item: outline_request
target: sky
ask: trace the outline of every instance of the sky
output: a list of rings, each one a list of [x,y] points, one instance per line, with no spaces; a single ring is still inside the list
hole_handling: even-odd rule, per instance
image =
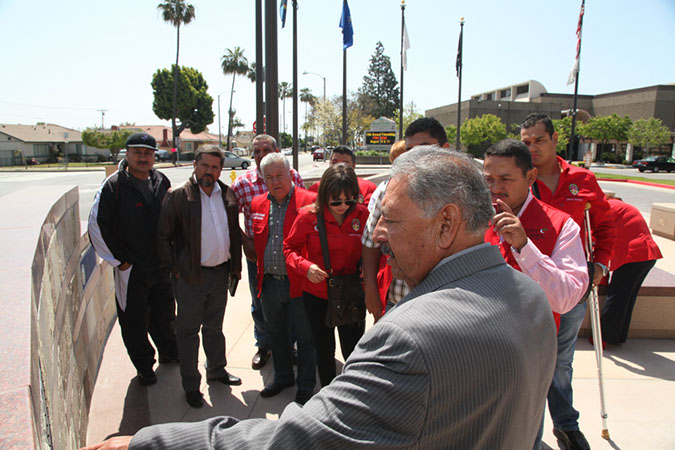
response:
[[[95,0],[0,0],[0,123],[20,124],[53,123],[80,130],[90,126],[101,126],[101,109],[105,109],[105,127],[124,122],[146,125],[170,124],[153,114],[152,74],[175,63],[176,29],[163,21],[157,9],[158,0],[118,0],[114,3]],[[548,92],[573,93],[573,87],[565,84],[574,59],[580,0],[537,1],[515,0],[407,0],[405,13],[411,47],[407,52],[408,68],[404,76],[404,101],[407,109],[412,101],[417,112],[457,102],[458,87],[455,66],[460,17],[465,19],[462,98],[532,79],[544,84]],[[588,0],[584,17],[579,94],[597,94],[675,82],[675,0]],[[218,133],[217,97],[220,93],[222,129],[227,132],[227,113],[232,77],[223,75],[220,64],[224,51],[239,46],[251,62],[255,57],[254,0],[189,0],[196,7],[196,19],[181,28],[180,64],[196,68],[203,74],[214,102],[215,122],[208,127],[211,132]],[[301,74],[304,70],[325,76],[328,97],[342,94],[342,36],[339,23],[343,0],[298,0],[299,88],[309,88],[315,96],[323,95],[323,80],[318,76]],[[398,80],[400,75],[401,0],[349,0],[354,30],[354,45],[347,50],[348,90],[355,92],[361,85],[378,40],[382,42]],[[249,130],[255,118],[255,86],[246,77],[236,77],[233,108]],[[290,5],[285,29],[278,24],[279,81],[292,81],[292,13]],[[291,130],[291,100],[286,101],[286,128]],[[304,105],[300,104],[300,121],[304,115]]]

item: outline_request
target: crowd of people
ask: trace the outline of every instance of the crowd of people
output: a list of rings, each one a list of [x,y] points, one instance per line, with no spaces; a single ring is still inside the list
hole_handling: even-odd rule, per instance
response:
[[[346,446],[540,449],[547,401],[557,440],[566,449],[590,448],[578,425],[579,412],[573,407],[572,360],[589,290],[612,271],[609,294],[602,317],[603,334],[611,345],[625,343],[638,289],[660,254],[637,210],[621,202],[608,201],[590,171],[572,166],[555,154],[557,135],[549,117],[532,113],[521,125],[521,140],[505,139],[488,148],[482,165],[466,154],[450,150],[445,130],[435,118],[420,118],[407,127],[404,139],[391,147],[391,178],[377,186],[356,176],[354,151],[345,146],[336,147],[321,180],[308,189],[270,135],[257,135],[252,144],[256,165],[227,186],[219,180],[224,156],[217,146],[203,145],[196,150],[193,175],[181,186],[170,189],[168,179],[153,167],[154,138],[137,132],[127,140],[127,157],[99,189],[89,220],[89,234],[97,254],[114,267],[117,308],[123,339],[142,386],[156,383],[153,339],[162,364],[178,362],[187,403],[194,408],[203,405],[197,360],[201,329],[208,380],[236,386],[242,380],[226,371],[223,319],[228,298],[242,274],[242,255],[246,259],[257,350],[250,365],[259,371],[272,355],[275,376],[259,393],[265,399],[297,384],[295,399],[276,421],[220,417],[197,423],[164,424],[143,429],[133,437],[117,438],[90,448],[317,448]],[[363,311],[336,325],[336,279],[358,279],[360,295],[349,300]],[[335,358],[337,330],[345,365],[338,374]],[[377,325],[365,331],[365,309],[373,315]],[[591,204],[589,237],[583,223],[587,202]],[[616,236],[615,221],[636,235]],[[243,213],[244,229],[239,228],[239,213]],[[584,248],[584,242],[593,242],[593,251]],[[317,370],[321,389],[315,394]]]

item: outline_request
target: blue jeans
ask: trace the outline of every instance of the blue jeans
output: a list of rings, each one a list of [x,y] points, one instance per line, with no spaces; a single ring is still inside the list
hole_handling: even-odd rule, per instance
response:
[[[254,337],[256,342],[256,346],[263,349],[270,350],[269,338],[265,328],[265,322],[260,299],[257,293],[257,263],[247,260],[249,287],[252,299],[251,312],[254,323]]]
[[[573,372],[572,365],[578,333],[585,316],[587,302],[575,307],[567,313],[561,316],[560,329],[557,338],[558,348],[556,364],[553,379],[547,396],[549,411],[553,420],[554,428],[564,431],[570,431],[579,430],[578,420],[579,412],[573,408],[573,399],[572,378]]]
[[[288,279],[280,280],[265,276],[263,282],[261,296],[262,309],[264,314],[267,331],[269,335],[275,372],[274,383],[285,385],[292,384],[295,380],[292,363],[291,348],[289,344],[289,328],[292,327],[296,334],[298,350],[298,362],[297,385],[300,391],[313,391],[316,383],[315,377],[316,369],[316,352],[311,327],[301,298],[290,298]]]

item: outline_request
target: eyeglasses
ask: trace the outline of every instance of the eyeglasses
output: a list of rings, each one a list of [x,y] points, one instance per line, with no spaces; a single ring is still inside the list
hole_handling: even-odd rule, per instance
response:
[[[355,205],[358,202],[354,199],[351,199],[347,200],[336,200],[329,202],[330,206],[335,207],[337,207],[343,204],[343,203],[349,206]]]

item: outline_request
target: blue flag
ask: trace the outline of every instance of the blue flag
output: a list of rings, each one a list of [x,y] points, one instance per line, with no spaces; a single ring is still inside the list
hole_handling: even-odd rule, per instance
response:
[[[285,27],[286,16],[287,10],[287,0],[281,0],[280,4],[280,8],[279,12],[281,17],[282,29]]]
[[[350,11],[348,5],[347,0],[344,0],[342,13],[340,21],[340,28],[342,28],[343,38],[343,48],[345,50],[353,45],[353,29]]]

